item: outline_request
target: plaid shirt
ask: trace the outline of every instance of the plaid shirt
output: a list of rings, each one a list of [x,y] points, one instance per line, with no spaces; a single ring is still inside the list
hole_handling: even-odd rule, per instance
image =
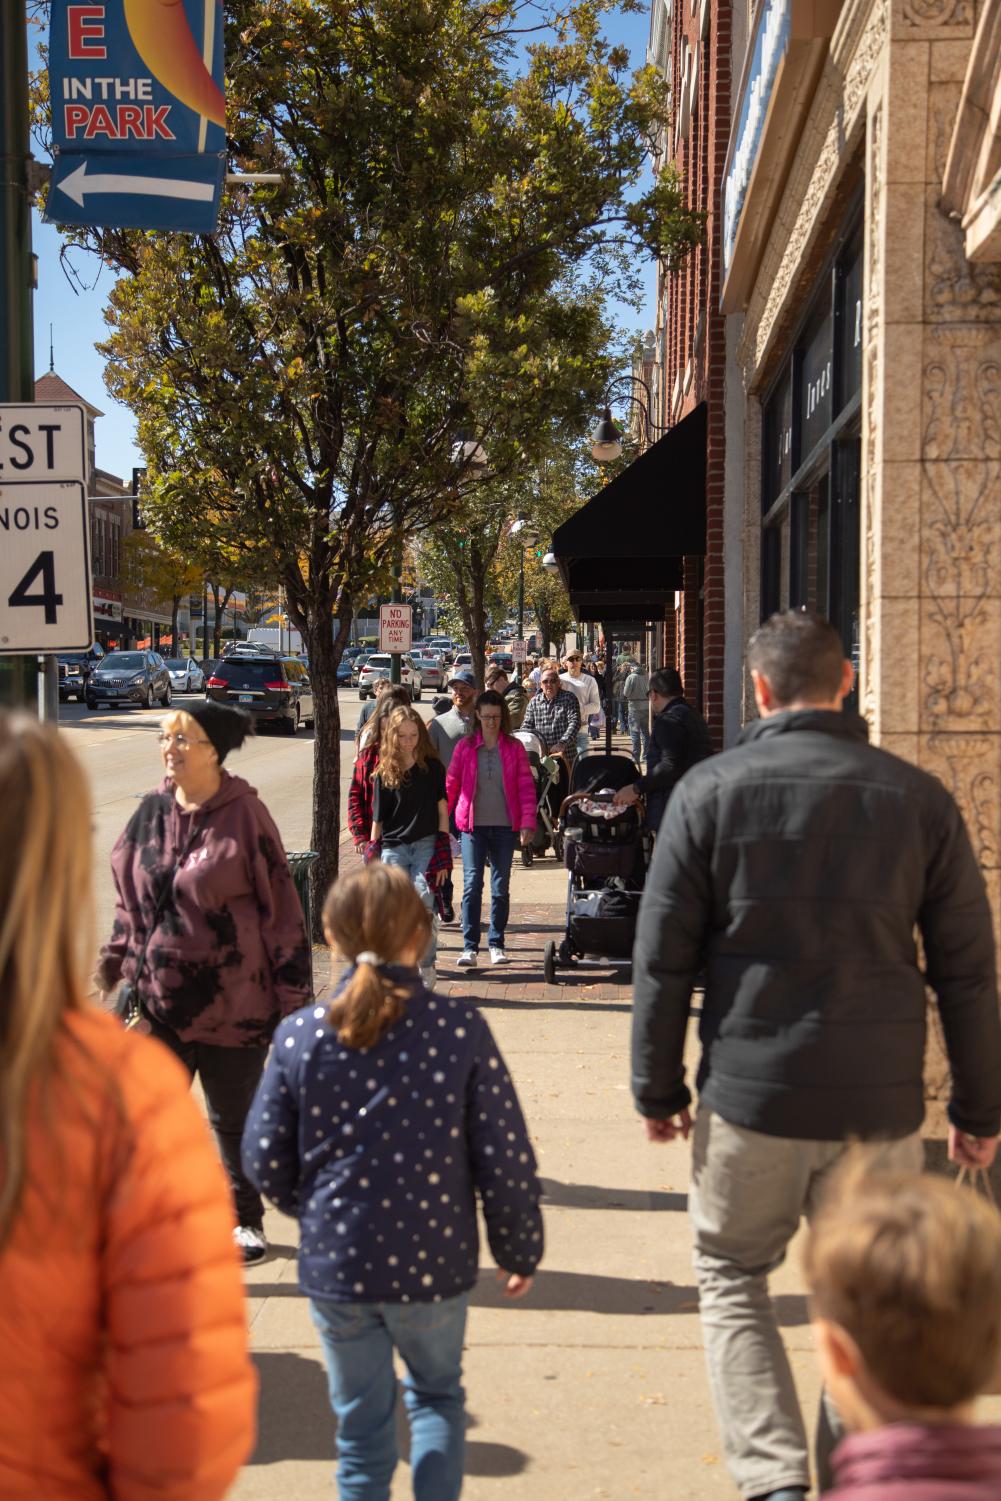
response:
[[[569,690],[563,688],[553,700],[549,701],[541,690],[529,703],[521,727],[523,731],[532,731],[539,737],[548,752],[561,746],[570,760],[576,755],[576,739],[581,723],[580,705],[577,695]]]

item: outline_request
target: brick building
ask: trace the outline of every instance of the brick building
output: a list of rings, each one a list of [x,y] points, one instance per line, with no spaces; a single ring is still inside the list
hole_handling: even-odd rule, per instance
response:
[[[720,306],[721,248],[719,195],[730,129],[731,55],[731,0],[652,0],[649,58],[671,85],[674,103],[673,124],[658,144],[655,168],[671,163],[680,175],[687,206],[705,214],[705,238],[677,273],[658,268],[656,325],[652,345],[655,367],[650,385],[657,429],[672,429],[704,405],[706,429],[705,476],[706,537],[704,554],[685,556],[677,609],[666,613],[662,659],[679,667],[689,696],[701,708],[718,745],[734,730],[725,713],[724,676],[726,585],[724,554],[726,329]]]

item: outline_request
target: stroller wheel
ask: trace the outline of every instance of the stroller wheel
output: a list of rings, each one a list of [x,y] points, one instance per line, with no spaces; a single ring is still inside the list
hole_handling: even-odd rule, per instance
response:
[[[522,846],[521,853],[521,858],[523,866],[527,868],[532,867],[534,856],[531,846]]]
[[[554,831],[552,841],[553,852],[555,857],[558,861],[562,861],[564,853],[564,841],[562,833]]]
[[[547,984],[553,985],[557,984],[556,965],[556,944],[550,940],[546,945],[544,953],[544,977]]]

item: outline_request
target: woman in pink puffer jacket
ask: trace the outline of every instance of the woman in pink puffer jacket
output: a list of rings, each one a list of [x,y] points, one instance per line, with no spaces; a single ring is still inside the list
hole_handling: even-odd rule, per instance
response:
[[[488,941],[491,962],[496,965],[508,962],[503,944],[509,909],[510,872],[519,835],[523,845],[530,842],[537,823],[535,787],[524,746],[511,735],[509,712],[502,694],[487,690],[475,700],[477,730],[457,744],[446,777],[449,810],[454,813],[461,840],[464,883],[462,918],[464,949],[457,962],[459,967],[475,968],[480,938],[482,892],[487,858],[491,868],[491,902]]]

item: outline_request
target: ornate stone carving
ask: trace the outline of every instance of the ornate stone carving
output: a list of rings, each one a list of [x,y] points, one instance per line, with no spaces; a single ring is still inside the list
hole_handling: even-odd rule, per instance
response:
[[[863,614],[863,678],[861,708],[873,735],[877,735],[875,615],[877,540],[876,535],[876,511],[878,492],[878,417],[877,404],[878,390],[880,315],[882,302],[882,262],[881,241],[883,210],[883,103],[881,99],[869,120],[867,150],[867,190],[868,202],[864,299],[865,315],[865,344],[863,357],[864,405],[865,410],[862,543],[864,571],[861,605]]]
[[[932,189],[926,211],[925,241],[928,260],[925,282],[925,316],[928,320],[996,323],[1001,320],[1001,263],[974,263],[966,258],[962,228],[942,212],[935,201],[935,193]]]
[[[967,27],[973,25],[974,15],[973,0],[903,0],[902,16],[905,23],[915,28],[925,29],[962,26]]]
[[[944,325],[926,331],[923,378],[923,422],[922,455],[925,462],[964,459],[995,461],[1001,458],[1001,309],[997,310],[994,329],[966,325]]]
[[[922,765],[937,775],[956,799],[965,820],[980,865],[986,871],[999,870],[999,848],[997,832],[999,824],[997,757],[997,740],[995,735],[943,734],[928,735],[921,757]]]

